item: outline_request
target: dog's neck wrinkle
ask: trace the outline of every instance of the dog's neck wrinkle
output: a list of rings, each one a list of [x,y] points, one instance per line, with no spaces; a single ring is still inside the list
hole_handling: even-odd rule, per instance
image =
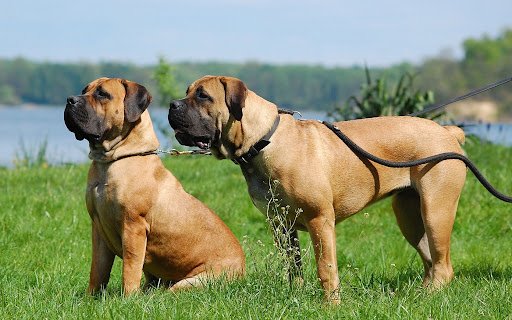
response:
[[[238,146],[236,148],[233,153],[233,157],[239,157],[249,151],[250,148],[264,137],[271,129],[278,114],[278,110],[276,105],[260,97],[253,92],[249,90],[244,109],[244,113],[241,120],[240,127],[240,131],[242,143]]]
[[[94,161],[101,163],[109,163],[128,156],[148,153],[157,150],[159,146],[159,143],[155,133],[151,122],[149,118],[149,114],[146,110],[141,116],[141,120],[133,128],[122,131],[128,131],[122,133],[117,137],[112,140],[102,143],[101,145],[91,146],[91,150],[89,154],[89,158]]]

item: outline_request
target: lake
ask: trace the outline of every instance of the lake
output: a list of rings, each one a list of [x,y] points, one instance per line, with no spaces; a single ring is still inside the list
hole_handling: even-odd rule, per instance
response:
[[[78,163],[88,161],[88,142],[85,140],[77,141],[72,133],[68,131],[64,123],[63,114],[64,110],[64,106],[38,106],[0,107],[0,146],[1,150],[0,157],[0,166],[12,167],[16,158],[18,158],[26,153],[34,155],[39,150],[41,146],[47,143],[47,158],[51,164],[74,163]],[[165,128],[164,125],[168,127],[167,116],[167,110],[156,108],[150,111],[155,129],[161,126]],[[170,141],[158,130],[156,130],[159,141],[161,142],[162,148],[170,146]]]
[[[42,145],[47,144],[47,159],[53,164],[86,162],[88,158],[88,144],[86,140],[80,141],[75,140],[74,135],[66,129],[63,118],[64,105],[52,107],[31,106],[9,107],[0,107],[0,166],[13,167],[15,159],[27,154],[35,155]],[[505,123],[485,124],[474,123],[469,125],[464,128],[467,134],[473,134],[492,142],[510,146],[512,142],[512,124]],[[158,138],[161,144],[161,148],[168,148],[172,146],[171,140],[162,133],[158,128],[169,128],[167,120],[167,109],[158,108],[150,109],[150,112]],[[303,112],[304,119],[326,119],[325,113],[317,112]]]

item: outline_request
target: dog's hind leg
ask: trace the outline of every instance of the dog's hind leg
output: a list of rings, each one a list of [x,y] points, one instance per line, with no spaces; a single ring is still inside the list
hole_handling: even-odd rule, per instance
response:
[[[432,261],[429,249],[429,245],[421,214],[421,208],[420,199],[418,193],[411,188],[401,191],[393,196],[392,205],[396,218],[399,227],[406,240],[417,250],[422,260],[424,267],[424,271],[423,284],[427,286],[430,282],[432,274]]]
[[[454,275],[450,257],[450,239],[455,217],[459,196],[455,191],[447,192],[444,190],[437,190],[431,194],[422,196],[422,215],[432,258],[432,276],[430,285],[432,289],[437,289],[450,282]]]
[[[174,284],[169,288],[171,292],[177,292],[183,290],[197,288],[202,287],[206,284],[207,278],[207,277],[206,273],[200,273],[198,275],[180,280]]]
[[[465,181],[466,169],[465,164],[454,160],[448,160],[431,166],[424,167],[419,173],[424,175],[417,182],[417,188],[420,194],[421,202],[421,211],[425,229],[428,239],[429,246],[432,259],[432,273],[431,282],[429,285],[431,289],[437,289],[450,282],[454,275],[450,257],[450,240],[460,195]]]

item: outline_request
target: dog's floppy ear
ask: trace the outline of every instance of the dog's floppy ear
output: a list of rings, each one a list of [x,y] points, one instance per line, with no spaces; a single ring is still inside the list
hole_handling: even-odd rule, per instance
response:
[[[241,80],[234,78],[225,77],[221,77],[220,80],[224,87],[225,93],[225,101],[230,113],[239,122],[242,118],[243,112],[243,108],[245,104],[245,100],[247,96],[247,88]]]
[[[125,80],[122,80],[122,83],[125,88],[126,92],[124,100],[125,109],[124,110],[126,120],[131,123],[135,122],[139,119],[141,114],[145,111],[151,102],[152,98],[147,89],[143,86],[137,83]]]

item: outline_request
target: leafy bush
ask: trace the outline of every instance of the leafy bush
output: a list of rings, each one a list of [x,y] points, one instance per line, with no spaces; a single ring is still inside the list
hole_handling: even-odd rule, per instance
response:
[[[369,70],[365,66],[366,82],[361,87],[360,97],[353,96],[349,97],[343,105],[336,108],[328,115],[336,120],[346,120],[382,116],[405,115],[422,110],[427,106],[434,102],[434,94],[430,90],[423,92],[419,90],[413,90],[414,75],[407,72],[401,76],[395,88],[391,90],[388,89],[387,79],[384,77],[379,78],[373,82]],[[444,115],[444,113],[438,113],[434,114],[428,114],[424,116],[433,119]]]

